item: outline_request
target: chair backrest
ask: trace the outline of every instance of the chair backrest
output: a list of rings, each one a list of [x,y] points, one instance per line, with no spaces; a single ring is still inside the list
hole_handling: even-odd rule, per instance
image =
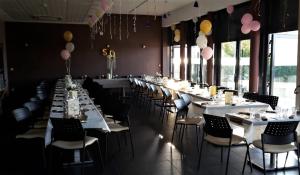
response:
[[[229,88],[228,87],[218,86],[217,87],[217,91],[220,90],[228,90]]]
[[[268,104],[272,107],[273,111],[275,109],[278,103],[279,98],[278,96],[264,95],[259,95],[257,101]]]
[[[230,138],[231,138],[232,134],[232,129],[229,124],[228,119],[227,121],[226,117],[221,117],[207,114],[203,114],[203,116],[205,120],[204,130],[206,133],[215,137]]]
[[[83,128],[79,119],[69,118],[71,119],[63,118],[50,118],[52,126],[53,126],[52,133],[52,140],[54,141],[58,140],[71,141],[79,141],[84,139],[85,134]]]
[[[165,99],[171,99],[172,98],[172,94],[170,92],[167,88],[161,87],[162,92]]]
[[[29,101],[31,102],[27,102],[22,105],[27,108],[30,112],[34,112],[39,110],[40,109],[40,105],[36,102],[35,102]]]
[[[296,136],[297,138],[296,129],[297,127],[299,122],[297,121],[288,121],[286,122],[268,122],[267,126],[265,129],[263,134],[262,135],[262,140],[264,144],[272,144],[279,145],[288,144],[294,142],[296,142]]]
[[[243,98],[245,98],[251,100],[255,100],[255,102],[258,98],[258,93],[252,92],[246,92],[243,94]]]
[[[120,104],[117,104],[115,109],[113,113],[113,116],[114,118],[119,120],[122,121],[128,122],[128,124],[130,124],[129,117],[129,113],[131,108],[130,104],[122,103],[118,103]]]
[[[188,107],[183,99],[176,99],[175,101],[174,99],[174,103],[175,105],[177,110],[176,117],[176,118],[181,117],[186,117],[186,116],[188,112]]]
[[[30,118],[31,114],[29,110],[26,108],[16,108],[18,109],[14,109],[12,112],[12,113],[14,117],[17,122],[21,122]]]
[[[156,93],[158,93],[158,89],[157,88],[154,84],[150,84],[150,86],[152,93],[158,94]]]
[[[183,99],[187,106],[192,102],[192,100],[190,96],[191,95],[185,94],[181,94],[181,98]]]
[[[238,95],[238,91],[237,90],[225,89],[223,91],[224,95],[226,91],[227,92],[232,92],[234,93],[232,94],[237,96]]]

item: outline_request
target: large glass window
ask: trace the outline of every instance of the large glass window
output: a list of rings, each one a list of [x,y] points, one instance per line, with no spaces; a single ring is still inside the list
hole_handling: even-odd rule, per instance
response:
[[[171,72],[172,78],[177,79],[175,80],[180,80],[180,65],[183,64],[184,64],[185,70],[185,79],[187,79],[187,66],[188,62],[187,55],[187,45],[185,45],[185,55],[183,63],[181,62],[180,51],[180,45],[174,45],[176,46],[171,46]]]
[[[240,57],[239,72],[240,76],[239,77],[239,89],[242,91],[240,92],[245,92],[249,91],[249,79],[250,61],[250,40],[244,40],[240,41]]]
[[[240,91],[243,92],[249,91],[249,78],[250,56],[250,40],[242,40],[240,41],[234,41],[221,43],[221,86],[227,87],[231,89],[235,89]]]
[[[279,96],[278,106],[285,107],[291,107],[295,106],[295,97],[294,90],[296,86],[297,64],[298,39],[298,31],[293,31],[291,32],[286,32],[280,33],[270,34],[269,38],[271,39],[270,44],[271,49],[269,50],[270,60],[269,62],[270,66],[269,70],[272,71],[267,75],[270,75],[269,81],[270,87],[270,91],[272,95]]]
[[[227,87],[231,89],[235,89],[235,83],[234,79],[236,62],[236,41],[231,41],[233,42],[225,42],[221,44],[221,86],[223,86]]]
[[[197,46],[191,46],[191,81],[197,83],[197,84],[201,83],[205,83],[207,78],[207,60],[201,58],[200,55],[200,48]],[[200,74],[201,72],[202,70],[202,74]],[[202,77],[202,81],[201,79]]]
[[[178,45],[176,45],[171,47],[171,72],[172,78],[176,79],[180,79],[180,62],[181,64],[180,55],[180,46]]]

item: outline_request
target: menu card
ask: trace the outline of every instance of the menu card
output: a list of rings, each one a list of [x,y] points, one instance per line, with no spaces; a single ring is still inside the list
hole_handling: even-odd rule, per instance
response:
[[[233,92],[225,92],[225,104],[227,105],[231,105],[233,102]]]
[[[79,115],[80,114],[80,110],[79,101],[78,99],[68,99],[67,102],[67,111],[68,117],[74,117]]]

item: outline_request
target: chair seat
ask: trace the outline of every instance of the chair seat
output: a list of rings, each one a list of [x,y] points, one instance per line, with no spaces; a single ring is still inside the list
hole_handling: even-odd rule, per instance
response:
[[[129,127],[128,126],[124,126],[118,123],[108,123],[109,129],[110,127],[111,132],[118,132],[125,131],[129,130]]]
[[[229,143],[230,139],[228,138],[215,137],[210,135],[206,135],[204,139],[208,142],[216,145],[225,146],[229,146]],[[232,138],[231,145],[234,145],[243,143],[245,140],[244,138],[236,135],[232,135]]]
[[[63,149],[82,149],[83,147],[83,142],[82,140],[78,141],[68,141],[59,140],[52,142],[52,144],[50,145]],[[86,136],[85,139],[85,146],[88,146],[92,144],[98,140],[98,139],[94,137]]]
[[[40,120],[42,121],[38,121],[34,123],[33,127],[36,128],[46,128],[48,124],[48,121],[46,120]]]
[[[26,132],[25,133],[16,135],[16,139],[27,139],[42,138],[42,140],[45,136],[45,129],[31,129]]]
[[[281,153],[297,150],[297,147],[295,145],[291,144],[278,145],[268,144],[264,144],[264,151],[267,153]],[[255,140],[254,142],[253,140],[253,145],[258,148],[261,149],[262,149],[262,144],[261,140]]]
[[[109,118],[104,117],[104,119],[107,124],[120,123],[120,121],[116,120],[112,119],[114,118],[107,117]]]
[[[177,120],[176,123],[177,124],[192,125],[199,125],[201,123],[202,119],[203,118],[197,117],[188,117],[186,118]]]

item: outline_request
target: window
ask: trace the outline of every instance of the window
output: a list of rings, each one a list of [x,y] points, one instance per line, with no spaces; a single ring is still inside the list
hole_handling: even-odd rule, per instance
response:
[[[239,77],[240,82],[239,85],[239,90],[240,88],[241,92],[245,92],[249,91],[249,79],[250,61],[250,40],[244,40],[240,41],[240,48],[239,55],[240,53],[239,74],[240,74]]]
[[[191,46],[191,81],[197,83],[197,84],[207,82],[206,80],[207,76],[206,70],[207,62],[205,59],[200,58],[200,48],[197,46]],[[200,71],[202,71],[202,74],[200,74]]]
[[[181,64],[180,55],[180,46],[178,45],[174,45],[176,46],[171,46],[171,74],[172,78],[176,79],[180,79],[180,62]]]
[[[174,45],[176,46],[171,46],[171,75],[173,79],[180,80],[180,67],[181,63],[180,50],[180,45]],[[184,64],[185,68],[185,79],[187,79],[187,66],[188,62],[187,55],[187,45],[185,45],[185,56],[183,64]]]
[[[295,106],[295,98],[294,90],[296,86],[297,66],[298,37],[298,31],[293,31],[291,32],[275,33],[269,35],[270,42],[268,63],[269,69],[268,67],[269,83],[268,81],[269,87],[269,94],[279,96],[278,106],[286,108]]]
[[[249,91],[249,78],[250,56],[250,40],[243,40],[239,41],[234,41],[221,43],[221,86],[223,86],[227,87],[231,89],[235,89],[240,91],[243,92]]]
[[[223,86],[227,87],[231,89],[235,89],[235,84],[234,77],[235,73],[236,57],[236,41],[232,41],[234,42],[225,42],[221,44],[221,86]]]

